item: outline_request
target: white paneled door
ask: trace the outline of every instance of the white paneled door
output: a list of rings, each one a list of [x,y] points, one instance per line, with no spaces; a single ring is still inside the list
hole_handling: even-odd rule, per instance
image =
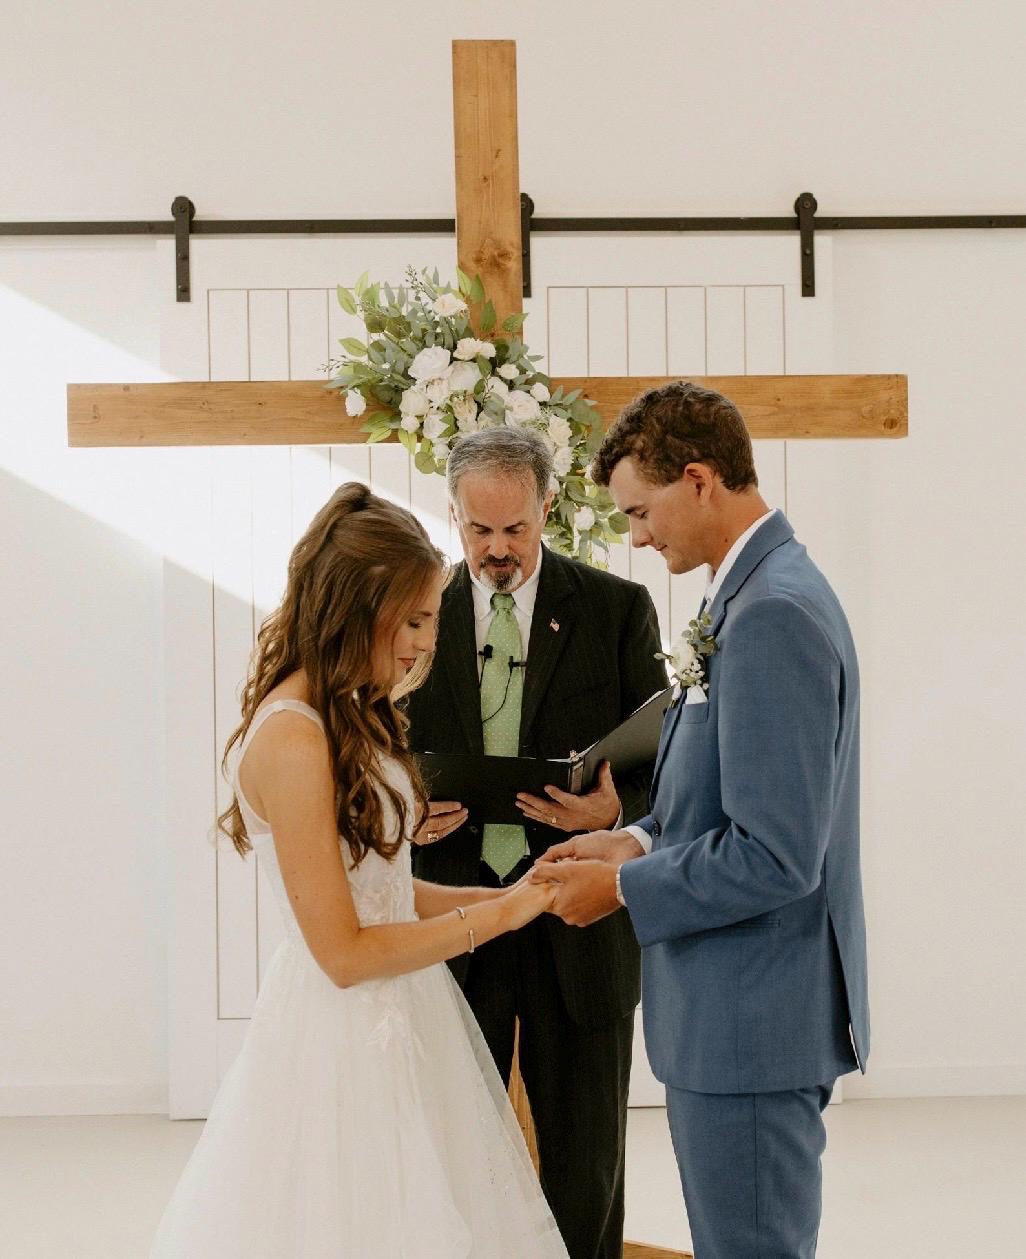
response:
[[[355,478],[416,511],[439,546],[455,556],[442,478],[417,474],[401,446],[215,448],[190,452],[181,462],[180,520],[183,562],[166,568],[165,589],[168,838],[173,868],[170,1028],[170,1113],[177,1118],[203,1116],[245,1033],[264,969],[281,935],[276,908],[252,858],[242,861],[228,843],[213,843],[213,818],[229,801],[218,763],[226,739],[239,722],[239,694],[256,630],[282,594],[287,554],[334,487]],[[526,340],[552,375],[774,374],[831,371],[831,275],[829,241],[817,246],[817,299],[801,299],[793,238],[549,236],[533,240],[534,297],[527,304]],[[452,238],[195,239],[191,304],[166,303],[162,310],[162,366],[169,379],[252,380],[318,379],[339,338],[357,330],[335,301],[335,284],[351,284],[362,270],[397,284],[408,262],[454,275],[455,252]],[[670,581],[658,555],[614,547],[611,567],[650,588],[667,643],[697,610],[705,578],[700,573]],[[761,483],[768,501],[787,509],[787,443],[759,442],[756,454]],[[639,1025],[631,1104],[663,1104],[662,1092],[647,1069]],[[170,242],[163,246],[158,275],[173,274]]]

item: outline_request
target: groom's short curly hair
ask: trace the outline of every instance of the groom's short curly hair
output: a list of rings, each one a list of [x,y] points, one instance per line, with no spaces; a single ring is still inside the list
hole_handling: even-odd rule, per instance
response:
[[[718,473],[726,490],[737,491],[758,485],[750,437],[737,407],[724,396],[686,381],[677,381],[645,392],[628,404],[608,431],[592,463],[591,476],[598,485],[607,486],[614,468],[623,458],[633,457],[645,479],[656,485],[668,485],[678,480],[689,463],[705,463]]]

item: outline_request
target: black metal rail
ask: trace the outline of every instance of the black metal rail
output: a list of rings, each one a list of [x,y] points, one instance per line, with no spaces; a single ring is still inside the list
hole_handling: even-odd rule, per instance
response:
[[[521,195],[524,296],[531,296],[531,237],[533,233],[566,233],[799,232],[803,296],[815,296],[815,235],[817,231],[1026,229],[1026,215],[847,216],[817,216],[818,203],[812,194],[804,191],[795,201],[793,214],[786,216],[719,217],[703,216],[534,217],[534,202],[526,192]],[[175,236],[177,301],[191,300],[190,242],[191,236],[308,234],[365,235],[454,234],[456,219],[436,218],[396,219],[299,219],[231,220],[196,219],[193,201],[183,196],[174,198],[171,220],[129,221],[0,222],[0,237],[41,236]]]

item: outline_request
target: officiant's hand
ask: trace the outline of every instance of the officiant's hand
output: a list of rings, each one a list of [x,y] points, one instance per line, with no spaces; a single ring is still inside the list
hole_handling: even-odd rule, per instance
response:
[[[428,815],[411,837],[414,844],[421,845],[430,844],[444,838],[464,824],[470,812],[458,802],[446,801],[430,801]]]
[[[556,914],[568,925],[585,927],[621,908],[616,896],[615,879],[618,866],[605,861],[584,859],[555,862],[539,862],[530,873],[531,881],[555,888],[550,912]]]
[[[613,780],[608,761],[604,761],[600,767],[596,784],[592,790],[581,795],[567,793],[554,786],[545,786],[546,799],[525,793],[518,793],[516,803],[526,818],[565,831],[593,831],[614,825],[621,814],[621,805]]]

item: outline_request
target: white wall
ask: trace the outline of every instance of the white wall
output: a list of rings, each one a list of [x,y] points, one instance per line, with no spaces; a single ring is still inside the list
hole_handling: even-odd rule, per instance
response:
[[[27,8],[7,15],[0,64],[3,219],[167,217],[172,196],[186,192],[209,218],[451,214],[450,37],[518,38],[522,183],[543,213],[787,213],[799,190],[816,192],[823,214],[1026,211],[1026,91],[1018,65],[1025,19],[1014,0],[962,9],[919,4],[716,6],[639,0],[623,14],[586,3],[522,4],[505,14],[474,4],[339,7],[315,0],[263,12],[217,0],[187,6],[69,4],[58,17]],[[1020,659],[1019,469],[1026,455],[1020,375],[1026,341],[1026,233],[900,233],[835,237],[836,370],[909,372],[912,435],[906,443],[836,444],[823,496],[843,506],[812,550],[874,601],[854,624],[866,671],[865,845],[876,1041],[870,1078],[849,1084],[846,1095],[1026,1090],[1021,754],[1026,696]],[[173,279],[155,269],[151,242],[14,242],[0,241],[0,648],[5,680],[0,690],[0,1110],[161,1110],[165,1083],[165,869],[160,837],[161,730],[160,561],[176,547],[161,528],[160,496],[174,491],[173,452],[69,451],[64,447],[64,382],[157,377],[157,297]]]

